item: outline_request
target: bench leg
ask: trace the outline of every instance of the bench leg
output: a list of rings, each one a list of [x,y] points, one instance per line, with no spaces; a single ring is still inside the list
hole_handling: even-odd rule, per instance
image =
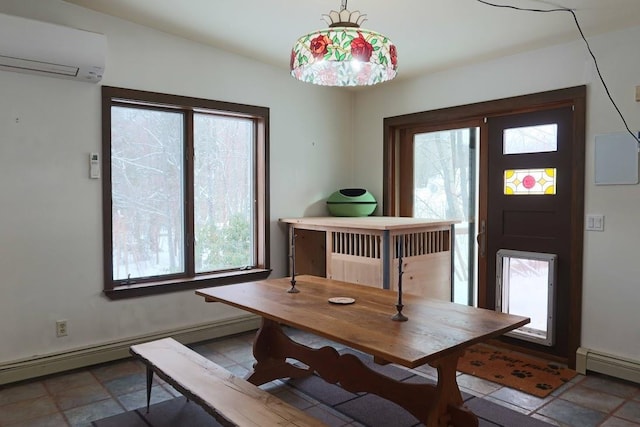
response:
[[[147,365],[147,406],[146,413],[148,414],[149,412],[151,393],[153,377],[154,372],[152,368],[151,367]]]

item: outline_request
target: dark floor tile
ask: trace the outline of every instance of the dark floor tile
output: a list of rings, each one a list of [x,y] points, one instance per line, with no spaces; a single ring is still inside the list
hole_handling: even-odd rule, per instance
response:
[[[420,372],[432,378],[437,379],[438,377],[438,373],[436,368],[431,366],[427,364],[415,368],[415,370]]]
[[[567,400],[582,406],[606,413],[610,412],[619,406],[624,402],[623,398],[600,391],[578,385],[559,396],[563,399]]]
[[[249,375],[250,371],[249,368],[246,367],[239,364],[235,364],[225,368],[226,369],[234,375],[241,378],[245,378]]]
[[[570,427],[596,427],[607,417],[604,413],[589,409],[565,400],[557,399],[541,408],[538,412],[543,415],[566,424]]]
[[[624,404],[621,408],[616,411],[614,415],[617,417],[640,424],[640,402],[634,401],[629,401]]]
[[[504,427],[497,424],[487,421],[483,419],[479,419],[479,427]]]
[[[248,344],[243,340],[237,337],[232,338],[223,339],[211,341],[206,344],[209,348],[223,355],[226,355],[234,352],[246,350]]]
[[[304,411],[317,404],[318,404],[318,401],[311,397],[295,389],[291,388],[288,388],[283,390],[279,390],[276,395],[279,399],[292,406],[296,408]]]
[[[603,424],[600,425],[600,427],[636,427],[640,426],[640,424],[636,423],[630,421],[615,417],[610,417],[610,418],[606,420]]]
[[[148,413],[144,410],[137,411],[146,421],[150,426],[157,427],[176,427],[180,426],[191,427],[223,427],[213,417],[196,404],[188,401],[182,397],[153,405]],[[124,424],[122,427],[129,427]]]
[[[147,402],[147,393],[146,388],[144,389],[117,396],[118,401],[128,410],[133,410],[139,408],[146,408]],[[176,397],[167,390],[164,386],[157,385],[151,388],[151,405],[172,399]]]
[[[306,414],[316,419],[321,421],[329,427],[342,427],[346,424],[352,421],[349,417],[328,407],[320,405],[316,405],[304,411]]]
[[[351,349],[345,349],[340,352],[342,355],[347,354],[355,355],[370,369],[396,380],[401,381],[415,375],[410,370],[402,368],[393,364],[389,364],[383,365],[375,363],[372,357],[361,352]]]
[[[370,427],[387,427],[391,426],[398,427],[408,427],[416,425],[418,421],[412,414],[392,402],[372,394],[368,394],[335,406],[335,409],[355,420]]]
[[[46,395],[47,391],[41,382],[37,381],[31,382],[5,385],[0,387],[0,407],[9,404],[21,401],[22,400],[31,400]]]
[[[244,347],[232,349],[222,354],[225,357],[233,361],[238,364],[249,364],[250,366],[255,363],[255,359],[253,353],[252,348],[245,345]]]
[[[61,410],[65,410],[85,405],[103,400],[109,399],[110,395],[104,387],[98,383],[88,385],[58,390],[53,395],[53,399]]]
[[[288,384],[302,392],[313,397],[326,405],[333,406],[356,398],[358,395],[347,391],[337,385],[328,383],[316,375],[305,378],[286,381]]]
[[[518,390],[502,387],[502,388],[490,394],[489,396],[531,411],[535,410],[551,400],[551,397],[542,398],[525,393]]]
[[[43,383],[49,392],[53,394],[69,389],[85,386],[100,385],[99,381],[88,371],[76,371],[76,372],[60,374],[48,378],[43,381]]]
[[[22,400],[6,405],[0,406],[0,426],[9,425],[13,423],[22,422],[49,415],[57,414],[58,410],[53,400],[50,396],[46,395],[47,396],[41,396],[34,399]]]
[[[490,423],[501,426],[524,427],[548,427],[548,424],[544,422],[514,411],[500,405],[476,397],[465,402],[465,406],[473,412],[477,417]]]
[[[456,380],[459,386],[472,391],[476,394],[481,396],[490,394],[502,388],[502,386],[496,383],[489,381],[485,379],[466,374],[462,374],[457,376]]]
[[[585,377],[585,379],[579,383],[581,386],[586,387],[610,394],[626,398],[630,398],[638,392],[638,385],[604,375],[598,374],[590,374]]]
[[[64,411],[64,414],[72,427],[85,427],[90,425],[92,421],[96,421],[107,417],[125,412],[122,406],[113,399],[109,399],[98,402]]]
[[[65,427],[69,426],[69,425],[64,417],[61,413],[56,413],[54,414],[49,414],[44,416],[13,424],[8,427]]]
[[[129,374],[106,381],[103,383],[110,393],[116,396],[125,394],[140,390],[146,389],[146,372],[137,372],[135,373]]]
[[[148,423],[135,411],[131,411],[120,414],[92,422],[92,427],[149,427]]]
[[[124,359],[126,360],[117,361],[104,364],[95,367],[90,370],[93,375],[95,375],[98,380],[102,382],[108,381],[117,378],[145,371],[142,364],[138,363],[132,359]]]

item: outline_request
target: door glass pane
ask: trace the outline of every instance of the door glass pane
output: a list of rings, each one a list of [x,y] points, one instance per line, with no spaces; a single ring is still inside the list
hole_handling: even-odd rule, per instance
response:
[[[414,217],[432,219],[454,219],[462,221],[455,225],[454,249],[453,301],[458,303],[472,305],[473,301],[473,291],[476,283],[475,252],[475,230],[477,166],[476,144],[479,133],[478,128],[448,130],[414,135]]]
[[[504,170],[504,195],[556,195],[556,168],[541,168],[539,169],[526,169]]]
[[[195,239],[195,257],[197,273],[236,268],[255,265],[254,242],[254,187],[253,122],[248,119],[216,116],[198,113],[194,115],[194,141],[195,159],[194,163]]]
[[[184,240],[183,183],[184,169],[182,113],[123,107],[112,107],[111,157],[113,273],[114,280],[130,279],[184,272]]]
[[[496,309],[502,312],[529,317],[531,322],[509,334],[525,340],[537,342],[547,345],[553,345],[553,324],[552,320],[556,255],[507,250],[499,250],[497,254],[497,294]]]
[[[531,153],[552,152],[557,151],[557,124],[548,124],[525,127],[505,129],[503,135],[503,154],[520,154]]]

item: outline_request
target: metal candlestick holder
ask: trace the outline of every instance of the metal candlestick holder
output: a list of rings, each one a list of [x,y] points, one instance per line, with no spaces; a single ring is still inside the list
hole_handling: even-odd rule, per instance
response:
[[[396,306],[397,312],[392,318],[392,320],[397,321],[403,322],[408,320],[408,317],[401,313],[404,306],[402,302],[402,287],[403,265],[403,254],[404,236],[397,236],[398,269],[398,300]]]
[[[291,252],[290,256],[291,272],[291,288],[286,292],[291,293],[297,293],[301,292],[295,287],[296,283],[295,274],[295,240],[296,236],[294,230],[291,233],[291,246],[290,250]]]

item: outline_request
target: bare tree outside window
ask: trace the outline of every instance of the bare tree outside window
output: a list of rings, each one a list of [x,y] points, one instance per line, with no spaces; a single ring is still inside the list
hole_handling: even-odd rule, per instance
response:
[[[253,130],[252,121],[235,118],[216,117],[215,115],[195,114],[194,119],[195,151],[195,198],[196,272],[203,272],[248,266],[253,264],[252,239],[253,195],[252,184],[254,177],[252,148]]]
[[[453,298],[455,302],[467,304],[470,296],[470,289],[474,282],[474,246],[473,237],[476,233],[472,230],[476,215],[475,196],[476,169],[475,146],[477,129],[458,129],[416,134],[414,138],[414,217],[432,219],[457,220],[461,222],[455,225],[454,270],[453,282],[454,286]]]
[[[112,107],[111,169],[112,183],[113,273],[114,280],[156,276],[184,271],[183,251],[184,243],[184,214],[182,209],[184,168],[182,115],[178,113],[123,107]]]

